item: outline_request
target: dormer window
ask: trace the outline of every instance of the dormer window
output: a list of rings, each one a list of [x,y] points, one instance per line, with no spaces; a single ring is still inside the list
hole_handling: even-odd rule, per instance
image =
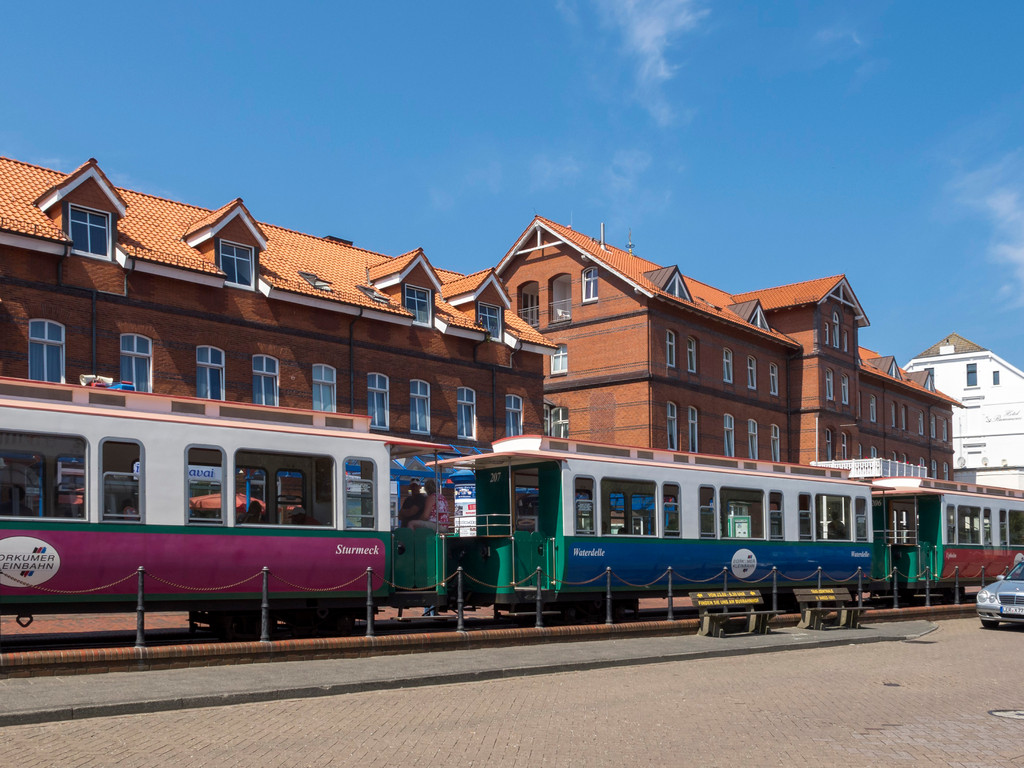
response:
[[[492,305],[482,303],[478,303],[477,310],[477,318],[478,322],[487,332],[492,339],[501,339],[501,312],[499,307]]]
[[[667,293],[679,298],[686,298],[686,292],[679,274],[677,272],[671,279],[666,289]]]
[[[403,294],[403,306],[413,314],[415,324],[420,325],[431,325],[431,292],[425,289],[405,284]]]
[[[219,246],[219,266],[226,276],[226,283],[249,288],[253,288],[253,249],[245,246],[221,240]]]
[[[109,246],[110,242],[109,229],[110,218],[108,214],[69,205],[70,236],[73,242],[73,248],[75,252],[104,257],[109,257],[110,253]]]

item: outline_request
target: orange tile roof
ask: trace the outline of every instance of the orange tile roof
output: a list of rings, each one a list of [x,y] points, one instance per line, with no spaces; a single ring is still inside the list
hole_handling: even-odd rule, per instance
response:
[[[91,158],[76,169],[62,178],[59,182],[42,191],[33,203],[37,204],[50,193],[54,191],[65,187],[69,185],[89,170],[95,170],[111,193],[124,207],[128,204],[119,193],[118,189],[113,185],[103,172],[95,158]]]
[[[884,356],[867,348],[860,346],[858,350],[861,371],[886,380],[897,385],[902,385],[909,389],[944,401],[951,405],[962,406],[959,401],[937,390],[931,391],[912,379],[906,371],[898,366],[902,379],[898,379],[888,374],[888,366],[884,369],[873,366],[867,361],[872,360],[886,359],[892,356]]]
[[[494,272],[493,268],[489,268],[469,275],[453,277],[443,281],[444,292],[445,296],[449,299],[468,293],[470,293],[478,289],[488,276]]]
[[[424,252],[418,248],[395,258],[330,239],[317,237],[257,221],[239,198],[215,210],[194,206],[130,190],[113,188],[127,209],[127,215],[118,221],[117,246],[140,262],[157,263],[213,276],[224,276],[215,263],[184,242],[185,235],[219,222],[239,205],[268,242],[266,250],[260,254],[259,277],[277,290],[409,317],[411,313],[395,300],[383,304],[358,288],[367,284],[367,269],[372,278],[398,273],[413,259]],[[67,243],[68,237],[35,205],[42,195],[66,183],[73,176],[0,156],[0,229]],[[463,328],[480,330],[474,318],[436,297],[435,310],[445,322]],[[507,325],[523,341],[547,347],[552,346],[537,331],[509,313]],[[330,291],[317,289],[298,273],[310,273],[330,284]],[[438,279],[453,283],[465,277],[456,271],[440,270]],[[103,174],[93,159],[75,171],[76,174],[92,166]]]
[[[538,215],[527,231],[537,223],[541,223],[562,238],[582,249],[591,256],[658,298],[691,307],[731,324],[738,325],[751,332],[769,337],[790,346],[797,346],[796,342],[786,335],[773,330],[765,330],[744,320],[727,307],[738,302],[734,296],[683,275],[683,281],[694,300],[690,301],[672,295],[655,285],[645,274],[662,269],[660,265],[606,243],[602,249],[600,241]],[[505,258],[512,255],[511,249]]]
[[[832,276],[760,290],[752,291],[735,295],[734,299],[737,303],[752,299],[759,299],[765,311],[785,307],[817,303],[826,297],[845,276],[841,274]]]

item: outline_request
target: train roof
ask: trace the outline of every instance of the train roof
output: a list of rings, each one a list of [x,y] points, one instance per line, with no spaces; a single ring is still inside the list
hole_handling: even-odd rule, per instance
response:
[[[687,453],[656,449],[589,442],[544,436],[531,435],[499,439],[493,443],[493,452],[483,454],[440,461],[439,465],[481,469],[524,465],[543,460],[563,461],[575,458],[599,461],[612,461],[625,464],[666,466],[779,476],[784,475],[799,476],[809,479],[856,482],[848,478],[849,470]]]
[[[1024,499],[1024,491],[1015,489],[988,486],[915,477],[892,477],[872,479],[872,494],[881,496],[895,493],[926,494],[940,495],[954,493],[993,497]]]
[[[450,452],[450,446],[370,432],[370,416],[260,405],[112,389],[100,387],[42,382],[0,377],[0,408],[12,408],[60,413],[93,414],[99,416],[163,422],[187,423],[266,431],[343,436],[388,444],[394,456],[411,456],[425,453]]]

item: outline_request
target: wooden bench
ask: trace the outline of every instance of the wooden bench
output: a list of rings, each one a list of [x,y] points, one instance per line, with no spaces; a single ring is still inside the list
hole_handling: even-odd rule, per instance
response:
[[[730,591],[694,592],[689,593],[693,606],[698,609],[700,625],[697,635],[717,637],[723,637],[726,633],[726,625],[744,620],[747,633],[766,634],[770,631],[769,621],[780,612],[771,610],[755,610],[756,606],[764,605],[760,592],[753,590],[728,590]]]
[[[841,627],[853,629],[858,627],[861,612],[865,609],[849,604],[855,602],[847,588],[821,587],[823,588],[794,588],[794,595],[800,607],[801,619],[797,626],[803,629],[821,630],[832,627]]]

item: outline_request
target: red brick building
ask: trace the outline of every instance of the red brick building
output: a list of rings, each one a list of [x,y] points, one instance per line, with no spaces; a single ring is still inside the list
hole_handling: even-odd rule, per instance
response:
[[[139,390],[302,408],[372,414],[375,429],[442,442],[485,446],[510,431],[539,432],[542,427],[543,358],[552,352],[550,342],[511,311],[509,297],[491,269],[468,276],[434,267],[421,249],[394,258],[359,248],[340,238],[312,236],[258,221],[239,198],[214,211],[115,187],[93,159],[69,175],[0,157],[0,376],[74,382],[87,373],[133,382]]]
[[[674,266],[665,267],[541,217],[535,218],[496,267],[520,316],[558,347],[549,361],[544,387],[548,432],[576,438],[799,463],[876,456],[922,464],[939,473],[953,458],[948,432],[919,431],[920,423],[950,424],[953,400],[935,391],[932,382],[915,378],[858,345],[858,331],[869,322],[844,275],[765,290],[732,295],[684,275]],[[898,416],[895,425],[883,420],[894,407]]]

